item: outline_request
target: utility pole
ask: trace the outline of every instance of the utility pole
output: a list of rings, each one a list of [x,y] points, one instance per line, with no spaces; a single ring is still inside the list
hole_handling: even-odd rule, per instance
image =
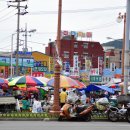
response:
[[[13,3],[17,3],[17,5],[8,5],[8,7],[16,7],[18,11],[17,12],[17,40],[16,53],[16,76],[20,75],[19,74],[18,67],[19,62],[18,64],[19,58],[19,54],[18,56],[19,50],[19,36],[20,30],[19,32],[20,24],[20,15],[23,15],[27,13],[25,10],[25,12],[21,12],[20,14],[20,8],[22,8],[27,9],[27,5],[25,6],[20,6],[20,2],[24,2],[28,0],[16,0],[14,1],[9,1],[7,2]]]
[[[19,32],[24,33],[26,33],[22,35],[25,37],[25,45],[23,49],[23,51],[27,52],[28,50],[27,42],[29,42],[27,40],[29,35],[30,37],[31,35],[32,34],[28,35],[28,33],[32,33],[36,32],[36,29],[34,29],[28,30],[27,27],[27,22],[25,25],[25,29],[23,31],[23,29]]]

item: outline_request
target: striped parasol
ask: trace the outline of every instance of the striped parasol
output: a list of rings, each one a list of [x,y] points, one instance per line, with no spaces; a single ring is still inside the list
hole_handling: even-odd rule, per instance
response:
[[[75,88],[76,85],[76,87],[81,86],[77,83],[79,82],[77,82],[73,79],[69,77],[60,75],[60,87],[63,88]],[[54,77],[50,79],[47,83],[48,86],[54,87]]]
[[[46,86],[46,83],[39,80],[35,77],[31,76],[19,76],[14,78],[7,84],[10,86],[24,86],[22,87],[29,86],[42,86],[40,87]]]

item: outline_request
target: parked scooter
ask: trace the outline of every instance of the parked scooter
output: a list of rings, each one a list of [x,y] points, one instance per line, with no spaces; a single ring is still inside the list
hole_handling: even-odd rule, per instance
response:
[[[67,103],[61,108],[61,110],[60,115],[58,120],[61,121],[65,119],[69,120],[84,121],[90,121],[91,119],[91,115],[92,115],[91,111],[93,110],[94,106],[94,104],[91,104],[91,105],[87,107],[88,106],[81,106],[83,107],[75,105]]]

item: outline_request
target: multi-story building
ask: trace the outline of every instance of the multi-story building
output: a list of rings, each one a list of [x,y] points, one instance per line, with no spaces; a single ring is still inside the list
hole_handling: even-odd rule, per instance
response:
[[[113,64],[115,68],[122,68],[122,49],[109,49],[105,51],[105,59],[104,60],[106,61],[104,65],[105,65],[105,68],[111,68],[112,64]]]
[[[98,68],[98,58],[101,57],[102,57],[103,60],[104,58],[104,52],[102,47],[99,42],[89,41],[81,41],[77,40],[73,37],[69,37],[61,39],[60,45],[59,46],[60,50],[59,55],[62,60],[63,64],[63,66],[65,62],[69,63],[70,67],[74,67],[74,56],[78,56],[78,66],[80,70],[84,70],[86,67],[86,62],[85,64],[86,59],[89,59],[91,62],[91,67],[94,68]],[[55,56],[55,44],[54,42],[50,42],[46,48],[46,54],[51,56]]]

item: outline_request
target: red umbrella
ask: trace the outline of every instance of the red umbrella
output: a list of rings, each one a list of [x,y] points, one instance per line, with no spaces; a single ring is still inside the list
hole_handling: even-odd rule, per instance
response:
[[[35,87],[31,87],[26,89],[28,90],[26,91],[33,92],[38,92],[39,90]]]
[[[39,90],[35,87],[31,87],[29,88],[19,88],[19,90],[31,92],[38,92]]]

